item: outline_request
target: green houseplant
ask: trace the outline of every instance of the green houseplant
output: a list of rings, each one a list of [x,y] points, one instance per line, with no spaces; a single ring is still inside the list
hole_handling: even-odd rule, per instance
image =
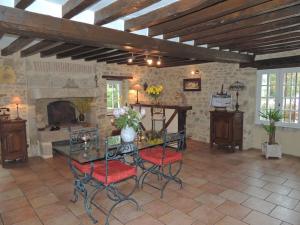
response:
[[[85,115],[83,115],[91,110],[91,106],[92,98],[79,98],[74,100],[73,99],[73,103],[75,107],[78,111],[79,112],[79,116],[78,117],[79,121],[83,122],[85,119]]]
[[[277,157],[281,158],[282,153],[281,148],[281,146],[277,143],[275,139],[276,131],[276,123],[280,121],[283,117],[282,113],[277,109],[270,109],[268,110],[263,111],[265,112],[260,112],[260,116],[265,119],[268,120],[269,124],[265,125],[263,125],[263,127],[269,136],[269,138],[268,142],[263,143],[262,146],[262,151],[265,155],[266,158],[271,157]]]
[[[269,121],[269,124],[267,125],[263,125],[264,130],[265,129],[269,136],[269,139],[268,144],[271,145],[276,144],[275,138],[276,128],[276,122],[279,122],[283,117],[282,113],[277,109],[269,109],[271,110],[267,110],[264,112],[260,112],[260,116],[265,119]]]

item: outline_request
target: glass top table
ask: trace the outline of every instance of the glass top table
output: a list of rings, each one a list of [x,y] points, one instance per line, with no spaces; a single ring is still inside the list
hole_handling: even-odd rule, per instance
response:
[[[53,150],[67,157],[80,163],[86,163],[105,159],[105,140],[100,139],[98,148],[93,147],[89,148],[84,148],[82,143],[73,145],[72,150],[68,139],[67,141],[53,142]],[[122,143],[125,145],[131,145],[132,148],[136,148],[139,150],[163,144],[163,139],[162,134],[156,133],[154,135],[149,132],[145,132],[144,134],[136,138],[135,142],[127,143]],[[117,145],[121,144],[121,136],[111,136],[107,138],[108,145],[108,149],[114,149]],[[169,135],[171,134],[166,134]]]

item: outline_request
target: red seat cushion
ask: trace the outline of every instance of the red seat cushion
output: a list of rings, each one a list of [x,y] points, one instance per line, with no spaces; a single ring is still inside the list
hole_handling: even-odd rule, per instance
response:
[[[158,165],[167,164],[171,164],[182,160],[182,153],[178,152],[175,151],[169,148],[166,148],[165,151],[165,157],[163,160],[163,148],[162,146],[159,146],[155,147],[142,150],[139,154],[140,158],[153,164]]]
[[[121,162],[122,161],[116,160],[110,160],[112,161],[108,161],[108,168],[107,183],[106,180],[106,171],[105,169],[106,165],[105,161],[102,161],[101,165],[95,169],[92,175],[95,179],[102,183],[106,185],[108,185],[112,183],[118,182],[127,178],[137,175],[137,171],[135,166],[131,166]]]
[[[83,173],[90,173],[91,167],[91,163],[86,163],[82,164],[75,161],[72,161],[73,166],[78,170]],[[98,161],[93,163],[93,168],[95,169],[102,166],[100,165],[104,162]]]

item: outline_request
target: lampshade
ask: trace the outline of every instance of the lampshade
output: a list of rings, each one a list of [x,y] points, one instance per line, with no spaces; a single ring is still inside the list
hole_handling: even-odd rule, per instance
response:
[[[14,96],[12,99],[12,103],[17,104],[21,104],[21,98],[18,96]]]
[[[134,85],[133,85],[131,89],[133,90],[137,90],[138,91],[143,90],[143,88],[140,84],[136,84]]]
[[[238,81],[235,82],[229,86],[229,89],[232,91],[240,91],[244,89],[245,87],[246,86],[242,83]]]

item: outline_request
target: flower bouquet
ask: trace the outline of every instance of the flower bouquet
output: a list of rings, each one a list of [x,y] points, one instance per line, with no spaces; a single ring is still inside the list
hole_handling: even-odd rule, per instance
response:
[[[161,94],[163,90],[163,86],[161,85],[156,85],[158,86],[152,85],[150,86],[146,89],[146,93],[155,100],[155,104],[158,104],[158,98]]]
[[[143,109],[139,112],[134,110],[134,109],[127,107],[124,107],[116,109],[113,112],[115,119],[114,123],[117,128],[121,129],[121,137],[124,142],[130,142],[134,140],[136,136],[136,132],[138,132],[140,128],[140,124],[141,120],[145,114],[145,110]]]

